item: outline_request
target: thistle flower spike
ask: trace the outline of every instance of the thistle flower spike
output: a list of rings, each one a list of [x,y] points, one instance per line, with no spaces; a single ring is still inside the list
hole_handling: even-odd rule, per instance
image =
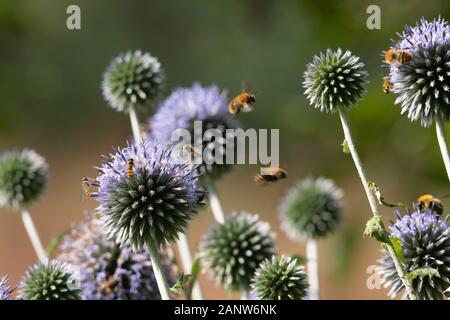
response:
[[[7,275],[5,276],[0,277],[0,300],[9,300],[10,298],[11,293],[15,290],[16,287],[8,284],[8,277]]]
[[[80,267],[81,297],[86,300],[161,300],[148,250],[144,249],[133,253],[130,246],[126,245],[121,248],[112,241],[107,239],[105,234],[101,228],[101,222],[92,214],[87,214],[84,222],[73,226],[63,238],[59,250],[58,260]],[[168,249],[162,248],[160,252],[162,267],[170,287],[176,282],[177,267]]]
[[[306,279],[306,274],[303,267],[298,265],[297,259],[283,255],[281,256],[275,256],[262,262],[256,271],[254,277],[253,277],[251,286],[256,294],[256,298],[259,300],[301,300],[306,297],[309,286]]]
[[[180,233],[184,233],[188,223],[196,214],[195,207],[201,196],[196,174],[196,167],[180,158],[172,152],[171,147],[163,147],[151,141],[145,140],[138,143],[134,143],[125,148],[120,148],[101,165],[102,174],[97,178],[99,185],[97,199],[100,205],[97,209],[100,214],[103,225],[108,238],[113,239],[121,246],[128,244],[136,251],[140,250],[150,243],[154,243],[157,246],[175,241]],[[128,159],[133,159],[134,164],[131,171],[127,173],[127,163]]]
[[[26,300],[80,300],[80,290],[78,280],[73,270],[72,266],[59,262],[55,260],[51,260],[46,263],[33,266],[29,269],[19,285],[19,298]]]
[[[403,50],[412,56],[412,60],[402,63],[385,63],[389,69],[389,78],[393,86],[393,93],[399,94],[394,103],[401,105],[401,113],[406,115],[412,121],[420,121],[423,127],[428,127],[439,114],[447,123],[450,115],[450,30],[448,22],[441,18],[429,21],[422,18],[414,27],[406,26],[404,31],[399,36],[399,40],[391,40],[396,50]]]
[[[179,141],[171,141],[172,134],[178,129],[185,129],[190,131],[192,139],[191,146],[201,146],[202,157],[210,155],[203,153],[203,149],[211,142],[203,140],[203,135],[207,129],[217,129],[222,134],[225,145],[232,138],[226,137],[226,129],[231,129],[238,128],[239,124],[231,118],[227,110],[227,98],[226,93],[214,85],[206,87],[195,82],[190,88],[179,88],[175,90],[164,100],[159,104],[155,113],[148,121],[148,126],[152,130],[149,134],[150,138],[155,140],[162,144],[172,144]],[[223,164],[215,163],[213,158],[204,159],[203,163],[199,168],[200,173],[206,178],[210,180],[217,180],[232,167],[226,164],[226,150],[224,144],[223,148],[216,148],[215,152],[219,152],[223,159]],[[201,135],[196,135],[194,131],[194,121],[201,121],[202,129]]]
[[[112,60],[103,76],[102,87],[103,96],[112,108],[121,112],[128,112],[132,109],[138,111],[145,111],[149,103],[155,100],[159,93],[163,83],[164,77],[160,62],[148,53],[144,53],[140,50],[136,50],[121,54]]]
[[[31,149],[7,151],[0,155],[0,206],[7,206],[12,208],[25,207],[39,198],[45,188],[48,178],[48,166],[44,158]]]
[[[284,198],[281,202],[279,210],[279,215],[281,223],[281,227],[292,240],[303,241],[308,238],[313,239],[324,237],[334,230],[340,221],[342,213],[342,205],[343,191],[337,187],[332,180],[321,177],[316,178],[308,177],[299,181],[289,190]]]
[[[425,300],[445,299],[444,293],[450,286],[450,226],[449,221],[450,215],[441,218],[429,210],[424,212],[416,211],[410,214],[400,215],[400,213],[396,212],[397,219],[393,225],[389,227],[393,236],[399,239],[402,249],[404,263],[406,272],[405,276],[412,285],[418,299]],[[382,264],[380,274],[384,276],[384,287],[390,287],[389,296],[394,297],[404,290],[404,285],[397,273],[391,256],[384,252],[383,257],[378,261]]]
[[[354,55],[348,50],[344,51],[340,49],[335,50],[327,49],[325,53],[314,56],[312,62],[308,64],[305,72],[303,86],[305,90],[305,94],[311,106],[322,112],[332,113],[336,112],[338,108],[347,109],[353,107],[366,91],[364,85],[368,74],[363,64],[358,57]]]
[[[223,286],[228,290],[233,291],[248,292],[250,288],[251,279],[259,264],[267,258],[272,256],[274,248],[274,239],[268,223],[260,221],[258,216],[244,212],[239,214],[234,213],[226,218],[224,223],[214,225],[204,237],[199,248],[199,253],[205,268],[211,278],[215,279],[217,285]]]
[[[23,223],[38,257],[41,262],[46,262],[46,254],[41,242],[37,231],[27,208],[31,203],[38,199],[44,190],[48,179],[48,166],[44,158],[31,149],[7,151],[0,155],[0,206],[6,206],[13,209],[20,209]]]
[[[445,133],[445,124],[449,122],[450,114],[450,26],[447,21],[440,17],[430,22],[423,18],[414,27],[406,26],[404,32],[399,35],[399,40],[395,42],[395,49],[400,50],[411,57],[410,61],[402,63],[395,62],[388,64],[390,81],[393,85],[393,92],[399,95],[394,102],[401,106],[401,113],[406,115],[412,121],[419,121],[423,127],[429,127],[435,120],[437,138],[449,180],[450,180],[450,154]]]

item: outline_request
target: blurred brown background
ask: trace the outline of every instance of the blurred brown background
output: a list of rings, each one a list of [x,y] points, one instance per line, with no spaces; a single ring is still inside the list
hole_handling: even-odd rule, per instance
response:
[[[288,241],[279,227],[277,208],[281,197],[296,180],[308,175],[322,175],[332,178],[345,192],[345,218],[335,234],[320,243],[320,279],[323,299],[386,299],[386,290],[369,290],[366,285],[368,265],[374,265],[379,257],[378,245],[373,240],[361,238],[365,223],[370,216],[370,210],[350,157],[341,152],[342,135],[338,118],[317,112],[309,107],[302,93],[302,74],[312,55],[329,47],[349,48],[365,62],[370,73],[369,94],[350,114],[351,125],[369,177],[380,185],[387,200],[411,203],[422,193],[448,194],[449,186],[432,129],[424,129],[401,116],[392,95],[383,95],[381,88],[381,51],[389,47],[389,39],[406,24],[414,24],[422,15],[430,19],[439,15],[449,19],[449,4],[448,0],[376,1],[271,1],[267,0],[227,1],[134,1],[0,0],[0,150],[24,147],[34,148],[48,160],[52,172],[46,194],[30,209],[44,244],[82,218],[83,210],[95,208],[96,203],[90,199],[80,202],[80,177],[96,175],[92,167],[99,163],[101,154],[109,152],[112,146],[124,144],[131,134],[127,117],[107,107],[101,96],[100,83],[103,71],[112,57],[128,49],[141,49],[159,57],[167,76],[166,95],[176,86],[188,86],[197,80],[205,84],[216,83],[233,94],[238,92],[245,80],[257,96],[256,111],[240,118],[247,127],[264,128],[280,128],[281,164],[289,173],[289,179],[266,188],[257,188],[251,179],[258,166],[238,166],[220,182],[219,190],[226,212],[244,210],[261,215],[262,219],[269,221],[277,234],[278,252],[303,255],[305,246]],[[17,283],[27,267],[37,261],[18,214],[0,208],[0,274],[9,274],[12,282]],[[192,249],[213,221],[209,209],[204,209],[191,226],[189,232]],[[70,3],[81,6],[82,30],[72,32],[66,28],[66,8]],[[366,9],[369,4],[379,4],[382,14],[382,30],[366,29]],[[214,287],[211,281],[202,276],[201,281],[208,298],[227,298],[225,291]],[[384,209],[383,214],[391,217],[390,209]]]

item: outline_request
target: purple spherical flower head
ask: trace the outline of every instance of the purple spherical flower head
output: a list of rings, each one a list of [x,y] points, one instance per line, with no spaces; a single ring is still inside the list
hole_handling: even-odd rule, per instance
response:
[[[203,195],[198,185],[196,167],[173,154],[172,149],[145,140],[139,143],[130,145],[107,157],[99,169],[101,173],[97,179],[99,184],[97,200],[101,203],[98,208],[107,236],[121,245],[130,244],[134,250],[140,250],[151,241],[159,245],[176,240],[179,233],[183,233],[189,221],[196,214],[195,207]],[[127,163],[131,158],[134,162],[131,177],[127,172]]]
[[[0,277],[0,300],[9,300],[10,298],[11,293],[15,290],[16,287],[14,286],[10,286],[8,283],[8,276],[6,275],[7,276]]]
[[[161,299],[148,252],[144,250],[133,252],[130,246],[126,245],[121,248],[112,241],[108,239],[102,230],[100,221],[91,214],[87,214],[86,221],[72,227],[69,233],[64,236],[60,249],[59,260],[75,265],[80,268],[80,279],[82,287],[81,297],[86,300],[152,300]],[[160,249],[160,256],[165,274],[171,286],[176,280],[176,266],[173,259],[167,249]]]
[[[418,299],[441,299],[445,296],[443,294],[450,286],[450,227],[448,214],[443,220],[431,211],[422,212],[417,211],[409,215],[402,216],[397,212],[397,220],[394,225],[389,227],[393,237],[397,237],[400,241],[403,250],[405,270],[407,274],[418,274],[411,282]],[[384,282],[386,287],[391,286],[389,294],[392,298],[404,289],[403,284],[397,273],[391,257],[385,252],[384,257],[378,262],[382,263],[381,272],[385,277]]]
[[[178,141],[171,141],[172,135],[177,129],[185,129],[190,131],[192,138],[191,143],[193,146],[197,145],[205,148],[212,142],[202,140],[204,132],[208,129],[218,129],[222,137],[221,142],[224,143],[233,138],[227,138],[225,134],[226,129],[238,128],[238,124],[232,120],[227,110],[227,97],[225,92],[220,90],[217,86],[202,87],[199,83],[194,83],[192,87],[188,88],[179,88],[175,90],[163,101],[159,105],[155,114],[149,119],[148,123],[151,130],[149,136],[154,139],[163,144],[171,144],[178,143]],[[199,168],[200,172],[214,178],[219,177],[230,165],[215,163],[211,164],[204,162]],[[194,136],[193,131],[194,121],[202,121],[202,136]],[[225,159],[225,144],[222,148],[217,148],[215,152],[220,152],[221,156]]]
[[[423,127],[427,127],[432,124],[434,117],[439,115],[447,122],[450,116],[450,28],[448,22],[441,18],[430,21],[423,19],[414,27],[406,26],[398,41],[393,41],[393,48],[406,51],[412,55],[412,60],[404,63],[394,63],[389,64],[390,69],[389,78],[393,86],[393,91],[399,95],[394,103],[401,105],[401,112],[406,114],[411,121],[420,121]]]

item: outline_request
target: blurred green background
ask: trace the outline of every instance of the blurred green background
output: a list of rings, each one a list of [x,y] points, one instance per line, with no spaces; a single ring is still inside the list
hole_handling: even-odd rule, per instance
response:
[[[277,234],[278,252],[304,254],[304,246],[287,240],[278,225],[277,206],[286,189],[297,180],[307,175],[322,175],[332,178],[345,192],[345,218],[336,233],[320,243],[320,273],[323,299],[385,299],[387,290],[369,290],[366,285],[368,266],[375,264],[379,255],[378,246],[372,239],[362,239],[362,232],[370,211],[350,157],[341,152],[342,134],[337,116],[321,114],[309,107],[302,93],[302,74],[312,55],[328,48],[348,48],[361,57],[370,72],[369,91],[364,100],[349,114],[354,136],[369,177],[380,185],[387,200],[411,204],[418,195],[425,193],[442,195],[450,192],[433,129],[425,129],[401,116],[392,96],[383,94],[381,84],[385,69],[381,68],[381,52],[389,46],[389,40],[407,24],[413,24],[423,16],[430,19],[439,15],[450,18],[449,0],[373,1],[348,0],[338,1],[278,1],[260,0],[196,1],[172,0],[132,1],[0,0],[0,151],[17,147],[32,147],[47,158],[51,168],[51,178],[46,194],[31,209],[38,229],[45,243],[68,228],[72,222],[81,220],[83,210],[95,208],[96,202],[89,200],[80,203],[80,181],[83,176],[96,175],[92,167],[99,163],[101,154],[108,153],[113,145],[123,145],[131,134],[127,117],[108,108],[102,98],[100,88],[102,74],[111,57],[130,49],[142,49],[160,58],[167,77],[165,95],[178,86],[188,86],[195,81],[222,86],[232,95],[237,94],[245,81],[257,97],[255,111],[239,118],[247,127],[280,129],[281,147],[281,166],[291,174],[289,179],[267,188],[257,188],[251,180],[257,166],[240,166],[222,180],[219,186],[225,211],[242,210],[258,213],[272,225]],[[0,209],[0,274],[10,274],[12,282],[17,282],[28,266],[36,261],[18,214]],[[189,229],[192,249],[213,220],[206,208]],[[66,7],[74,3],[81,7],[82,30],[72,31],[66,28]],[[372,3],[381,7],[381,30],[368,30],[366,9]],[[223,290],[217,288],[204,276],[201,280],[208,298],[227,298]],[[392,217],[389,208],[382,213]]]

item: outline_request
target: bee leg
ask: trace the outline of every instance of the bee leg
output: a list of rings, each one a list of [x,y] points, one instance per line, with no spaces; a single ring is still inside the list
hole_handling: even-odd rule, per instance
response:
[[[98,187],[100,186],[99,182],[95,179],[91,179],[89,182],[90,187],[91,186]]]

